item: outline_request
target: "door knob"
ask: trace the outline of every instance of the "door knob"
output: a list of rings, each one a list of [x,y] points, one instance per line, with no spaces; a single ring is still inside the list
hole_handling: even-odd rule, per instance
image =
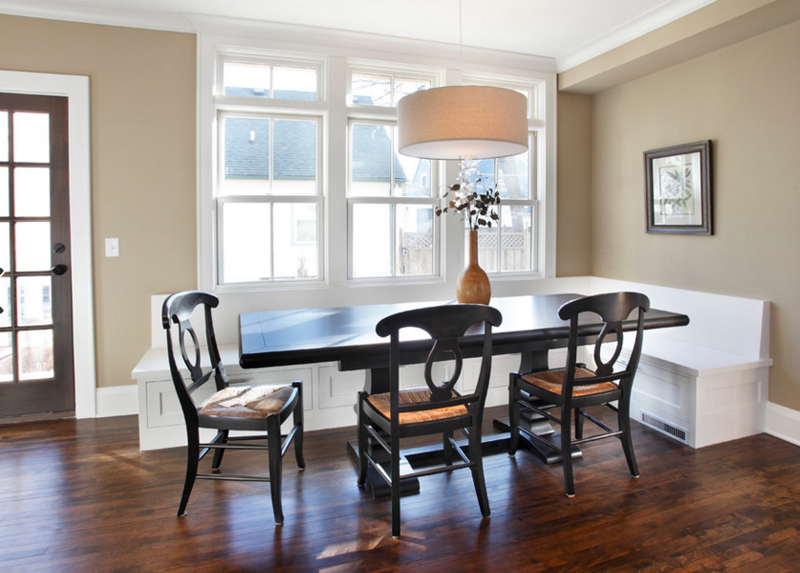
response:
[[[55,275],[59,276],[65,274],[68,270],[66,266],[61,264],[56,264],[52,269],[52,273]]]

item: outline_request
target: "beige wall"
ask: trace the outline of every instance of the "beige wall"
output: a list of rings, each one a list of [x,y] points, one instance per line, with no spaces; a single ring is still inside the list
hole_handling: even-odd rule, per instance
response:
[[[189,34],[169,33],[5,16],[0,16],[0,69],[90,76],[91,93],[91,153],[93,250],[97,368],[97,384],[102,387],[131,384],[131,371],[150,344],[150,294],[196,287],[196,189],[195,182],[196,36]],[[120,237],[120,258],[104,257],[105,237]]]
[[[800,411],[800,178],[800,23],[793,23],[676,66],[594,95],[592,162],[592,240],[591,271],[593,275],[772,300],[770,401]],[[711,138],[713,145],[714,236],[645,235],[642,155],[645,150]]]
[[[592,208],[592,100],[590,96],[562,92],[557,95],[557,253],[556,270],[558,276],[584,276],[591,273],[591,229],[590,225]]]

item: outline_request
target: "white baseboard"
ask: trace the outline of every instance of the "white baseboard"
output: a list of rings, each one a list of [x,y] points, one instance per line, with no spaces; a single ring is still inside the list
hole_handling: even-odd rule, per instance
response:
[[[137,384],[119,386],[98,388],[96,390],[96,402],[97,408],[96,417],[106,417],[138,414],[139,410],[138,399],[138,388]]]
[[[800,446],[800,411],[795,410],[788,408],[769,402],[767,405],[766,427],[765,432],[771,435],[796,445]]]

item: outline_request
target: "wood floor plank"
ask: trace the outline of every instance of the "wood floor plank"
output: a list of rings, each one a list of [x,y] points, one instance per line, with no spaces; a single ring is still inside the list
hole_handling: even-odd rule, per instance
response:
[[[576,498],[565,498],[561,466],[545,466],[525,451],[484,458],[492,517],[482,519],[469,472],[437,475],[421,479],[422,492],[402,498],[403,538],[394,541],[390,533],[390,504],[357,487],[354,467],[344,443],[353,437],[354,428],[306,433],[306,472],[298,472],[290,452],[284,463],[284,525],[275,526],[267,483],[197,482],[185,517],[175,517],[185,469],[183,448],[139,453],[135,416],[86,420],[52,420],[0,426],[0,571],[149,571],[244,572],[254,571],[347,573],[354,572],[530,571],[673,572],[724,571],[790,572],[800,569],[800,448],[763,434],[695,451],[634,423],[634,441],[642,477],[630,478],[618,441],[610,440],[586,445],[583,457],[575,463]],[[266,457],[228,451],[224,464],[240,473],[266,472]],[[501,410],[490,410],[487,419],[504,414]]]

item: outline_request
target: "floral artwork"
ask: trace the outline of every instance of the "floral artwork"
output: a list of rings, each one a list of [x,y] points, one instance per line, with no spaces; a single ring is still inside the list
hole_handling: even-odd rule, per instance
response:
[[[711,234],[711,212],[710,141],[701,142],[653,150],[645,152],[646,195],[647,211],[647,233],[684,233]]]
[[[677,159],[670,164],[661,166],[659,170],[659,177],[654,206],[655,212],[666,216],[675,215],[693,215],[695,210],[693,198],[695,194],[693,187],[693,167],[692,162],[686,163],[683,156],[675,156],[669,159]]]

